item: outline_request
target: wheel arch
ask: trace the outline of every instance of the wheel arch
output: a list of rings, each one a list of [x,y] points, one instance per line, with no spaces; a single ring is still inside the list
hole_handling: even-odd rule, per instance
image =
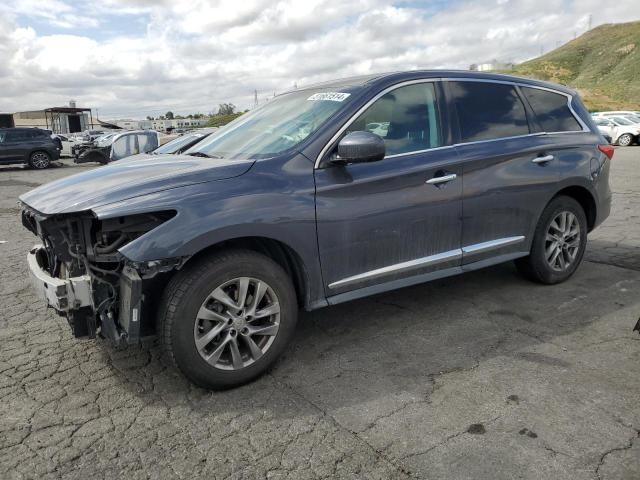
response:
[[[37,147],[32,149],[28,152],[27,157],[30,160],[33,155],[34,154],[40,152],[45,153],[51,160],[52,158],[51,152],[50,152],[45,148]]]
[[[556,193],[550,201],[559,196],[567,196],[572,198],[580,204],[584,211],[587,218],[587,224],[589,233],[594,228],[597,217],[597,204],[593,195],[587,188],[577,185],[573,185],[565,187]]]
[[[619,145],[619,141],[622,136],[625,135],[629,135],[631,138],[629,145],[632,145],[635,141],[636,143],[640,141],[640,135],[636,134],[634,134],[631,132],[623,132],[614,140],[612,140],[612,144]]]
[[[185,265],[196,262],[202,257],[217,251],[235,249],[241,249],[254,251],[262,254],[270,258],[280,265],[290,277],[295,287],[298,305],[303,308],[309,304],[310,300],[310,290],[309,275],[301,256],[291,247],[280,240],[264,236],[244,236],[234,238],[226,239],[213,244],[199,251],[188,260]]]

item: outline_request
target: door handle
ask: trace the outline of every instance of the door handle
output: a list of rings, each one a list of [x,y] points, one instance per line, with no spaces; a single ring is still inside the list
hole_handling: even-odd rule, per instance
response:
[[[435,185],[448,182],[453,180],[457,178],[457,174],[449,174],[441,176],[435,177],[434,177],[426,181],[427,184],[430,184]]]
[[[534,162],[533,163],[539,164],[543,164],[551,161],[554,160],[555,157],[552,155],[545,155],[547,156],[536,157],[530,161]]]

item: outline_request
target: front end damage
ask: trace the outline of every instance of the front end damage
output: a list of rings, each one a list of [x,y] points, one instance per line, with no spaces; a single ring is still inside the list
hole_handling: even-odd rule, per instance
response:
[[[40,238],[42,243],[34,247],[28,254],[28,264],[32,283],[38,295],[67,320],[75,337],[85,337],[94,338],[98,334],[117,344],[136,344],[141,338],[154,334],[155,308],[159,302],[161,290],[172,272],[182,267],[187,257],[139,263],[130,261],[117,250],[152,230],[174,216],[175,211],[167,211],[138,214],[101,220],[90,212],[70,214],[44,215],[24,205],[22,216],[23,225]]]

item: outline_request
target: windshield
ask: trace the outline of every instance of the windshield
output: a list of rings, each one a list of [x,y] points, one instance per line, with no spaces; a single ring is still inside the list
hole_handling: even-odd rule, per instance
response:
[[[350,101],[353,87],[345,88],[331,87],[332,91],[320,90],[295,91],[275,98],[252,112],[243,115],[223,128],[217,131],[204,141],[198,143],[184,153],[188,154],[216,158],[269,158],[296,146],[319,128],[325,121]]]
[[[176,152],[182,149],[198,139],[204,138],[203,134],[197,133],[199,134],[186,134],[170,141],[154,150],[152,153],[157,154],[171,154]]]
[[[111,134],[106,134],[99,137],[95,140],[96,145],[100,147],[109,146],[112,142],[113,137],[117,134],[113,133],[109,133]]]

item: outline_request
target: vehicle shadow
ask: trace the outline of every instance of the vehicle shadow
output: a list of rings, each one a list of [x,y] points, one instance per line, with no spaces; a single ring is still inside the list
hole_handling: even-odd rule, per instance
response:
[[[14,172],[18,171],[33,170],[35,173],[42,170],[34,169],[27,165],[23,164],[18,164],[14,165],[0,165],[0,172]],[[53,161],[48,168],[61,168],[67,166],[61,161]]]
[[[624,268],[628,268],[640,271],[640,238],[626,239],[619,241],[612,241],[596,238],[590,238],[585,255],[585,258],[589,261],[604,263],[617,266]]]
[[[297,331],[290,347],[266,376],[243,387],[221,392],[208,392],[193,386],[163,357],[157,343],[116,351],[105,345],[104,352],[122,380],[121,385],[144,397],[146,402],[188,402],[188,407],[201,409],[203,405],[241,413],[255,408],[256,396],[263,398],[265,389],[275,395],[285,391],[309,399],[322,408],[358,410],[362,404],[369,404],[383,398],[425,396],[434,389],[434,378],[443,373],[471,369],[496,356],[525,356],[529,361],[549,364],[561,360],[525,352],[531,347],[586,328],[599,317],[618,310],[628,302],[631,295],[619,285],[639,280],[634,271],[585,262],[572,279],[560,285],[546,286],[531,283],[518,275],[513,265],[508,264],[411,287],[311,312],[301,313]],[[355,423],[354,432],[365,427],[366,418]],[[282,409],[273,415],[299,415]]]

